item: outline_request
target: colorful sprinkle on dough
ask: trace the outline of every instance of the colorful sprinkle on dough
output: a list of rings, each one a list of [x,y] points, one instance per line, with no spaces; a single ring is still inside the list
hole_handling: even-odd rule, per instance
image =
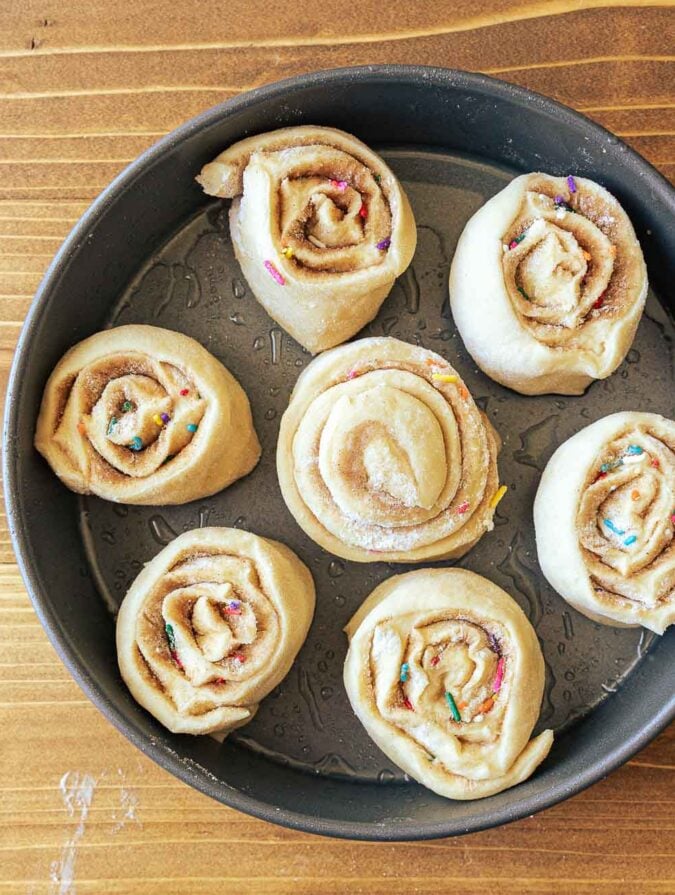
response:
[[[153,421],[157,426],[162,427],[164,423],[160,415],[158,414],[157,414],[153,416]]]
[[[388,237],[376,244],[377,249],[381,251],[388,249],[391,244],[391,239]]]
[[[630,546],[636,542],[637,541],[637,537],[636,535],[632,535],[627,538],[623,542],[625,546]]]
[[[86,433],[86,428],[83,422],[81,420],[77,425],[77,430],[81,435],[85,435]]]
[[[618,536],[622,536],[625,534],[625,530],[619,529],[612,521],[608,519],[604,519],[603,524],[612,532]]]
[[[331,179],[330,182],[331,186],[335,189],[337,189],[341,192],[344,192],[348,186],[348,182],[341,180],[339,181],[335,179]]]
[[[436,655],[437,656],[432,657],[430,661],[431,666],[433,667],[437,666],[440,662],[440,656]]]
[[[458,386],[458,391],[462,400],[468,400],[470,396],[468,391],[464,385],[460,383]]]
[[[113,431],[116,426],[118,421],[116,417],[113,416],[110,420],[107,431],[107,435],[110,436],[113,432]]]
[[[455,513],[458,515],[462,515],[466,513],[470,505],[468,501],[465,501],[456,508]]]
[[[161,419],[166,425],[170,420],[170,416],[166,413],[163,413],[159,415]]]
[[[264,260],[264,266],[270,275],[280,286],[285,286],[286,280],[270,260]]]
[[[403,702],[404,706],[409,710],[414,712],[414,708],[408,697],[404,697]]]
[[[567,182],[569,190],[573,194],[577,192],[577,189],[575,181],[572,175],[567,176]]]
[[[461,722],[461,716],[453,696],[448,690],[445,694],[446,700],[450,708],[454,721]]]
[[[502,686],[505,668],[505,662],[503,657],[500,657],[498,660],[493,688],[494,693],[497,694]]]
[[[293,256],[293,251],[290,247],[286,247],[282,249],[281,254],[286,258],[290,260]]]
[[[655,468],[659,468],[660,466],[660,462],[658,458],[653,458],[651,461],[651,466]]]
[[[143,446],[142,439],[138,436],[134,436],[131,441],[129,447],[132,451],[137,452],[141,450]]]
[[[625,452],[628,455],[641,455],[644,453],[644,449],[638,445],[630,445]]]
[[[367,219],[368,213],[368,209],[366,204],[367,203],[363,202],[359,210],[359,215],[364,221]]]
[[[180,395],[183,396],[187,396],[189,393],[189,389],[185,388],[184,388],[180,390]]]
[[[189,432],[193,433],[197,431],[198,429],[198,424],[190,423],[186,425],[186,427]]]
[[[128,412],[132,411],[133,407],[132,403],[129,401],[125,401],[122,405],[122,411],[124,412]]]
[[[492,498],[489,504],[490,508],[496,508],[506,493],[509,488],[505,485],[501,485],[500,487]]]
[[[401,667],[400,674],[400,681],[404,683],[407,682],[409,674],[409,663],[403,663]]]
[[[490,711],[494,705],[494,697],[489,697],[477,708],[477,714],[482,714],[486,713]]]
[[[232,656],[232,658],[240,665],[244,664],[246,660],[245,656],[241,653],[237,653]]]
[[[456,383],[458,380],[458,376],[448,374],[432,373],[432,380],[437,381],[448,383]]]
[[[631,493],[631,498],[634,502],[635,501],[639,500],[640,496],[640,492],[638,490],[634,489]]]

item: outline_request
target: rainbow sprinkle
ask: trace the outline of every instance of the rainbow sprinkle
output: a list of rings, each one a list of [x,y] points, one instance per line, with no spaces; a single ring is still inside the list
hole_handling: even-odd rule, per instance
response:
[[[175,651],[176,647],[174,629],[169,623],[165,623],[165,631],[169,645],[171,651]]]
[[[500,501],[501,501],[509,488],[505,485],[501,485],[495,494],[492,498],[489,504],[490,508],[496,508]]]
[[[458,380],[458,376],[446,374],[434,373],[431,378],[435,381],[445,382],[446,383],[456,383]]]
[[[627,538],[623,542],[625,546],[630,546],[636,542],[637,541],[637,537],[636,535],[632,535]]]
[[[182,396],[187,396],[189,393],[189,389],[185,388],[181,389],[179,394]]]
[[[113,416],[110,420],[107,431],[107,435],[110,436],[113,432],[114,429],[118,422],[117,418]]]
[[[391,239],[388,237],[376,244],[376,248],[381,251],[388,249],[391,244]]]
[[[190,423],[186,425],[186,427],[189,432],[193,433],[197,431],[198,429],[198,424]]]
[[[622,536],[625,534],[625,530],[620,530],[612,521],[608,519],[604,519],[603,524],[612,532],[618,536]]]
[[[379,184],[381,181],[382,177],[380,174],[376,174],[374,175],[373,175],[375,182]]]
[[[477,714],[482,714],[486,713],[490,711],[494,705],[494,697],[489,697],[477,708]]]
[[[265,259],[264,266],[270,275],[279,285],[284,286],[286,282],[285,279],[271,261]]]
[[[630,445],[625,452],[626,455],[640,455],[644,453],[644,449],[638,445]]]
[[[133,407],[132,403],[129,401],[125,401],[122,405],[122,410],[123,412],[127,412],[132,411]]]
[[[159,415],[161,419],[166,425],[170,420],[170,416],[166,413],[163,413]]]
[[[521,286],[517,286],[517,290],[520,294],[526,301],[531,302],[532,300],[530,297]]]
[[[85,435],[86,433],[86,429],[85,425],[81,420],[77,425],[77,430],[81,435]]]
[[[653,458],[651,461],[651,466],[655,468],[659,468],[660,466],[660,462],[658,458]]]
[[[240,601],[235,601],[230,602],[228,606],[224,610],[227,615],[241,615],[242,613]]]
[[[137,452],[141,450],[143,446],[142,439],[138,436],[134,436],[129,446],[132,451]]]
[[[634,502],[635,501],[639,500],[640,496],[640,492],[636,489],[634,489],[631,493],[631,498]]]
[[[518,236],[511,240],[509,244],[509,249],[512,250],[524,240],[526,235],[527,231],[525,230]]]
[[[240,665],[244,664],[246,660],[245,656],[241,653],[235,653],[232,657],[234,661],[235,661]]]
[[[403,663],[401,667],[400,674],[400,681],[404,683],[408,680],[409,672],[409,663]]]
[[[361,218],[365,221],[367,218],[368,214],[368,210],[367,206],[365,202],[363,202],[360,208],[358,213]]]
[[[408,697],[404,697],[403,702],[404,706],[409,710],[414,712],[414,708]]]
[[[292,248],[288,247],[284,247],[281,251],[281,254],[288,259],[291,259],[293,256],[293,252]]]
[[[466,513],[470,505],[468,501],[465,501],[456,508],[455,513],[458,515],[462,515]]]
[[[573,194],[577,192],[577,189],[575,181],[572,175],[568,175],[567,180],[567,184],[570,191]]]
[[[333,188],[337,189],[341,192],[344,192],[348,186],[348,182],[343,180],[330,179],[330,183]]]
[[[430,661],[431,666],[433,667],[437,666],[440,662],[440,656],[436,655],[437,656],[432,657]]]
[[[499,692],[503,682],[505,666],[505,661],[503,657],[500,657],[498,661],[496,671],[495,678],[493,686],[493,690],[495,694]]]
[[[461,716],[453,696],[449,691],[446,691],[445,696],[447,702],[450,708],[454,721],[461,722]]]
[[[670,517],[670,520],[673,525],[675,525],[675,512],[673,512]]]
[[[163,426],[163,422],[162,417],[158,414],[157,414],[153,416],[153,421],[157,426],[161,427]]]

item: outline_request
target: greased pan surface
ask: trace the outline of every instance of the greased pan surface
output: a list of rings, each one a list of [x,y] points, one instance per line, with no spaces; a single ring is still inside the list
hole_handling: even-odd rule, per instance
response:
[[[642,409],[673,415],[673,323],[665,289],[675,251],[674,192],[661,176],[617,139],[570,110],[534,94],[485,77],[437,69],[391,66],[315,73],[254,91],[188,122],[138,159],[95,202],[63,246],[38,291],[20,341],[10,383],[5,428],[5,473],[12,536],[31,597],[53,643],[86,693],[128,738],[167,769],[218,800],[266,819],[318,833],[368,839],[414,839],[457,834],[505,823],[557,802],[605,775],[640,748],[675,715],[675,636],[597,626],[574,611],[549,588],[537,566],[531,507],[541,471],[557,444],[589,422],[615,410]],[[499,507],[495,527],[460,564],[488,577],[514,596],[536,627],[547,663],[547,682],[540,724],[558,730],[553,752],[532,779],[511,790],[475,803],[446,801],[407,780],[373,745],[350,710],[340,678],[347,644],[341,627],[380,580],[410,567],[345,562],[322,551],[301,532],[281,501],[273,459],[279,423],[294,383],[311,358],[270,320],[253,297],[234,260],[227,224],[227,204],[206,199],[192,179],[203,163],[242,136],[296,123],[326,124],[347,129],[382,153],[408,190],[420,231],[415,259],[363,335],[391,335],[429,347],[452,361],[504,440],[499,472],[510,491]],[[633,348],[617,373],[578,398],[519,396],[495,384],[476,369],[455,330],[447,302],[447,274],[456,241],[468,217],[515,174],[538,169],[594,177],[615,193],[631,217],[644,248],[653,289]],[[139,569],[177,533],[204,524],[236,525],[286,541],[312,569],[317,587],[317,612],[309,637],[291,674],[263,704],[255,720],[225,742],[171,735],[134,703],[119,677],[114,649],[114,610]],[[213,498],[178,508],[125,507],[66,492],[31,446],[40,394],[52,366],[70,345],[104,326],[141,321],[188,333],[226,363],[248,392],[264,455],[253,474]]]

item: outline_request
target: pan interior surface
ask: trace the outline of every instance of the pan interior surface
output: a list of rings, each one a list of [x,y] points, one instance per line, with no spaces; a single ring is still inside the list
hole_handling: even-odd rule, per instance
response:
[[[541,129],[557,107],[534,96],[518,121],[513,116],[525,93],[483,78],[396,68],[401,75],[326,73],[259,91],[166,139],[162,152],[151,151],[109,194],[68,245],[48,275],[26,328],[14,370],[5,436],[11,524],[29,589],[53,641],[86,691],[130,739],[179,776],[222,801],[274,821],[333,835],[397,839],[457,834],[511,820],[565,797],[609,771],[657,732],[672,713],[674,637],[597,625],[573,610],[550,589],[537,567],[531,505],[541,473],[555,446],[592,421],[618,410],[637,409],[673,415],[673,315],[657,297],[668,273],[661,249],[669,236],[659,210],[673,200],[655,173],[653,204],[622,189],[622,179],[646,164],[620,150],[614,138],[603,148],[596,128],[560,111],[555,140]],[[271,321],[254,298],[233,257],[225,203],[206,200],[191,180],[202,164],[239,136],[301,121],[342,126],[378,148],[406,187],[418,225],[418,248],[410,269],[399,279],[374,322],[358,335],[389,335],[433,349],[453,363],[503,439],[499,476],[510,488],[496,515],[496,525],[459,564],[493,580],[517,600],[537,630],[546,661],[546,686],[538,730],[551,726],[559,733],[551,756],[530,781],[489,799],[468,804],[444,800],[410,782],[370,741],[351,711],[341,681],[347,643],[341,629],[361,602],[382,579],[417,566],[351,563],[324,552],[303,534],[284,506],[277,484],[274,455],[280,419],[295,381],[312,357]],[[455,329],[447,302],[447,275],[457,239],[470,215],[516,174],[532,168],[593,176],[614,191],[634,219],[655,285],[633,347],[617,372],[579,397],[523,397],[501,387],[477,370]],[[255,472],[214,497],[180,507],[128,507],[67,493],[30,448],[39,399],[49,369],[68,346],[99,328],[143,322],[187,333],[200,341],[236,375],[249,395],[264,454]],[[312,570],[317,588],[317,612],[308,638],[288,678],[265,700],[254,720],[224,742],[170,735],[132,701],[118,675],[114,648],[114,612],[140,568],[178,533],[202,525],[236,526],[285,541]],[[352,121],[343,120],[334,100],[345,87],[352,87]],[[399,115],[398,134],[387,115]]]

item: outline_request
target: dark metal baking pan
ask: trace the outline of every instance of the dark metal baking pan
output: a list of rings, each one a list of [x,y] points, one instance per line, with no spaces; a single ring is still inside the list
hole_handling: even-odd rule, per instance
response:
[[[8,510],[13,540],[28,590],[51,640],[85,692],[130,740],[164,767],[217,800],[271,821],[318,833],[368,839],[415,839],[459,834],[518,819],[567,797],[609,773],[655,736],[675,714],[675,633],[658,638],[642,630],[600,627],[569,608],[547,585],[537,566],[532,524],[532,502],[541,471],[556,445],[585,424],[612,411],[637,408],[673,415],[673,326],[670,258],[675,257],[674,191],[657,172],[616,138],[581,116],[543,97],[489,78],[441,69],[387,66],[321,72],[264,87],[209,111],[172,133],[129,166],[97,200],[68,237],[38,290],[19,343],[9,389],[4,439]],[[225,204],[207,200],[193,180],[200,167],[224,147],[247,135],[302,122],[342,127],[379,149],[405,184],[420,228],[416,258],[364,334],[387,334],[418,342],[451,359],[504,439],[499,472],[510,489],[497,514],[497,525],[461,563],[507,589],[527,612],[540,637],[548,670],[540,724],[558,730],[553,752],[532,779],[509,791],[477,802],[450,802],[410,782],[373,745],[349,709],[340,678],[346,647],[342,626],[375,584],[402,568],[386,564],[358,565],[333,558],[307,539],[283,506],[275,475],[274,450],[280,419],[297,376],[311,357],[272,323],[252,296],[232,255]],[[588,176],[606,185],[625,205],[644,247],[653,289],[634,347],[618,371],[579,398],[517,396],[478,372],[455,331],[447,301],[447,275],[456,239],[470,214],[515,174],[531,170]],[[69,346],[108,324],[146,322],[186,332],[201,341],[235,373],[250,395],[264,456],[253,474],[209,500],[172,508],[125,507],[76,496],[64,489],[31,446],[40,395],[51,368]],[[237,525],[285,540],[312,569],[317,585],[317,612],[309,637],[290,675],[265,702],[254,721],[224,742],[171,735],[133,701],[117,673],[113,612],[138,571],[176,532],[206,524]]]

